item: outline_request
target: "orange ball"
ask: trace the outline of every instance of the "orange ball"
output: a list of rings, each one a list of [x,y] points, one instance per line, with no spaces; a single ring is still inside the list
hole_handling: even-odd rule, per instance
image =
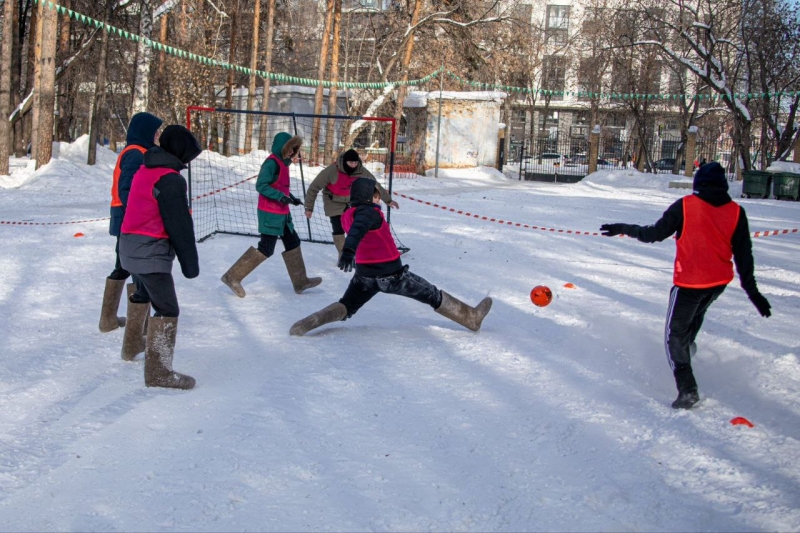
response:
[[[533,288],[530,294],[530,298],[533,304],[539,307],[544,307],[551,303],[553,296],[552,291],[546,286],[540,285]]]

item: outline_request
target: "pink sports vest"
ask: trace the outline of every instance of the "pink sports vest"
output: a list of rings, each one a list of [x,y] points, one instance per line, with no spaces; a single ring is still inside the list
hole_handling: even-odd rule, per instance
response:
[[[148,168],[142,165],[134,176],[128,199],[127,209],[121,229],[121,233],[144,235],[156,238],[169,238],[165,230],[157,201],[153,194],[153,188],[162,176],[177,172],[168,168]]]
[[[390,262],[398,259],[401,255],[395,244],[389,227],[380,208],[376,206],[383,220],[382,225],[378,229],[368,231],[359,244],[357,249],[355,258],[357,264],[368,264]],[[352,226],[356,209],[351,207],[343,213],[341,220],[344,229],[347,233]]]
[[[345,197],[350,196],[351,187],[353,183],[359,176],[352,176],[340,171],[337,176],[337,180],[335,184],[331,183],[326,186],[326,189],[330,191],[333,195]]]
[[[290,192],[290,182],[289,169],[280,158],[272,154],[266,159],[272,159],[277,163],[279,170],[279,178],[270,186],[288,196]],[[285,215],[290,213],[289,205],[284,205],[277,201],[259,194],[258,203],[258,210],[266,212]]]

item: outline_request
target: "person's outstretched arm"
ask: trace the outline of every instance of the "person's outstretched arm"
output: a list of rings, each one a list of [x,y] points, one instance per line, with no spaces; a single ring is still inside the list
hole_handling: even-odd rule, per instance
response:
[[[669,207],[655,224],[647,226],[619,223],[607,224],[603,224],[600,228],[602,235],[607,236],[626,235],[637,239],[642,242],[649,243],[658,242],[662,241],[676,233],[680,236],[680,232],[683,224],[683,199],[680,199]]]

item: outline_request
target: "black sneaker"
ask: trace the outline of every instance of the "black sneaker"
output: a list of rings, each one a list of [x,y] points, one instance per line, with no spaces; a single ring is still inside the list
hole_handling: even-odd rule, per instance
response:
[[[672,404],[672,408],[677,409],[689,409],[693,407],[699,400],[699,396],[696,390],[684,392],[679,393],[678,397]]]

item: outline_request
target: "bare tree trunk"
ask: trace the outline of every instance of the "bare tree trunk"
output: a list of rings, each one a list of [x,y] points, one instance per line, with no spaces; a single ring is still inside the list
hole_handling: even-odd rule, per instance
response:
[[[257,67],[257,60],[259,44],[260,12],[260,0],[255,0],[254,11],[253,31],[250,62],[250,73],[248,89],[247,110],[252,111],[255,106],[256,78],[255,71]],[[250,153],[252,146],[252,138],[254,123],[254,116],[250,114],[246,114],[246,123],[244,145],[244,149],[245,153]]]
[[[331,68],[330,75],[331,81],[338,82],[339,74],[339,61],[341,25],[342,7],[342,0],[334,0],[335,5],[334,10],[334,15],[332,28],[333,40],[331,55]],[[336,151],[334,129],[334,119],[328,119],[326,132],[324,162],[332,162],[334,158],[334,152]],[[333,84],[329,90],[328,116],[337,114],[337,87]]]
[[[41,30],[37,43],[39,62],[35,79],[35,89],[34,116],[34,135],[35,141],[32,146],[32,155],[36,161],[36,169],[50,162],[52,155],[55,91],[55,60],[57,37],[57,13],[55,8],[46,7],[45,3],[40,3],[40,24]]]
[[[22,51],[22,44],[16,35],[16,31],[12,31],[13,35],[12,40],[11,81],[12,92],[11,97],[11,109],[16,109],[21,103],[21,72],[20,68]],[[12,149],[16,157],[20,157],[24,156],[23,145],[24,132],[22,120],[18,120],[13,124],[12,141]],[[18,28],[20,13],[16,8],[13,15],[13,28]]]
[[[71,114],[71,77],[67,76],[62,76],[58,85],[58,120],[56,130],[56,140],[66,142],[71,141],[69,127]],[[58,48],[59,56],[59,64],[63,64],[63,60],[69,56],[70,52],[70,42],[71,20],[66,10],[60,17],[60,27]],[[71,0],[61,0],[60,4],[69,10],[71,4]]]
[[[265,72],[271,72],[272,65],[272,45],[274,29],[274,23],[273,21],[276,8],[276,0],[268,0],[267,19],[267,28],[264,41],[265,59]],[[261,109],[264,113],[269,111],[270,88],[271,80],[267,76],[264,80]],[[267,116],[262,115],[260,120],[259,137],[259,147],[267,148]]]
[[[166,67],[166,51],[161,51],[158,56],[157,77],[157,81],[160,94],[168,94],[168,89],[166,86],[165,66]],[[161,43],[166,43],[168,38],[169,20],[169,13],[166,12],[161,15],[159,23],[159,39]],[[186,35],[185,30],[180,35]],[[182,6],[185,6],[185,2]]]
[[[407,82],[409,78],[409,68],[412,56],[414,44],[413,36],[407,40],[404,55],[402,60],[401,67],[403,74],[402,81]],[[401,83],[398,92],[394,117],[399,127],[402,116],[404,103],[407,92],[407,87],[405,83]],[[414,4],[410,26],[412,28],[416,26],[419,20],[420,13],[422,4],[422,0],[414,0]]]
[[[229,56],[228,60],[229,64],[234,64],[237,40],[237,33],[238,11],[234,11],[231,15],[231,27]],[[223,134],[223,153],[226,157],[231,155],[231,141],[230,137],[231,131],[231,115],[227,112],[224,119]],[[232,102],[232,95],[235,78],[235,73],[234,69],[229,69],[226,84],[226,108],[231,109],[233,105]]]
[[[131,109],[131,115],[140,112],[147,111],[148,105],[149,83],[149,76],[150,66],[152,59],[152,48],[144,43],[145,39],[150,39],[152,35],[153,25],[153,8],[154,0],[140,0],[140,17],[139,34],[142,39],[139,42],[137,50],[136,63],[136,67],[133,90],[133,99]]]
[[[6,0],[4,6],[2,32],[3,36],[2,49],[2,56],[0,60],[0,175],[9,175],[9,159],[12,147],[11,124],[7,118],[11,113],[12,100],[11,93],[12,55],[15,34],[13,25],[16,2]]]
[[[108,45],[110,38],[108,32],[104,31],[100,51],[100,55],[95,84],[95,89],[91,108],[89,134],[89,142],[87,160],[87,165],[94,165],[96,161],[97,140],[102,140],[98,134],[99,114],[104,105],[106,89],[106,77]],[[104,24],[108,21],[112,4],[108,3],[106,9],[104,16]]]
[[[334,8],[335,0],[326,0],[326,14],[325,23],[322,35],[318,71],[318,79],[323,80],[325,75],[330,37]],[[313,122],[310,145],[311,155],[310,153],[311,162],[316,162],[318,159],[320,128],[320,118],[315,118]],[[316,88],[314,104],[314,114],[321,115],[323,101],[324,89],[321,83]]]
[[[30,153],[33,157],[36,143],[36,125],[38,121],[38,94],[37,90],[40,64],[40,48],[39,44],[42,31],[41,23],[43,6],[39,4],[34,7],[31,12],[28,48],[28,53],[26,75],[26,92],[33,94],[31,109],[23,128],[24,142],[23,150],[27,151],[30,146]]]

